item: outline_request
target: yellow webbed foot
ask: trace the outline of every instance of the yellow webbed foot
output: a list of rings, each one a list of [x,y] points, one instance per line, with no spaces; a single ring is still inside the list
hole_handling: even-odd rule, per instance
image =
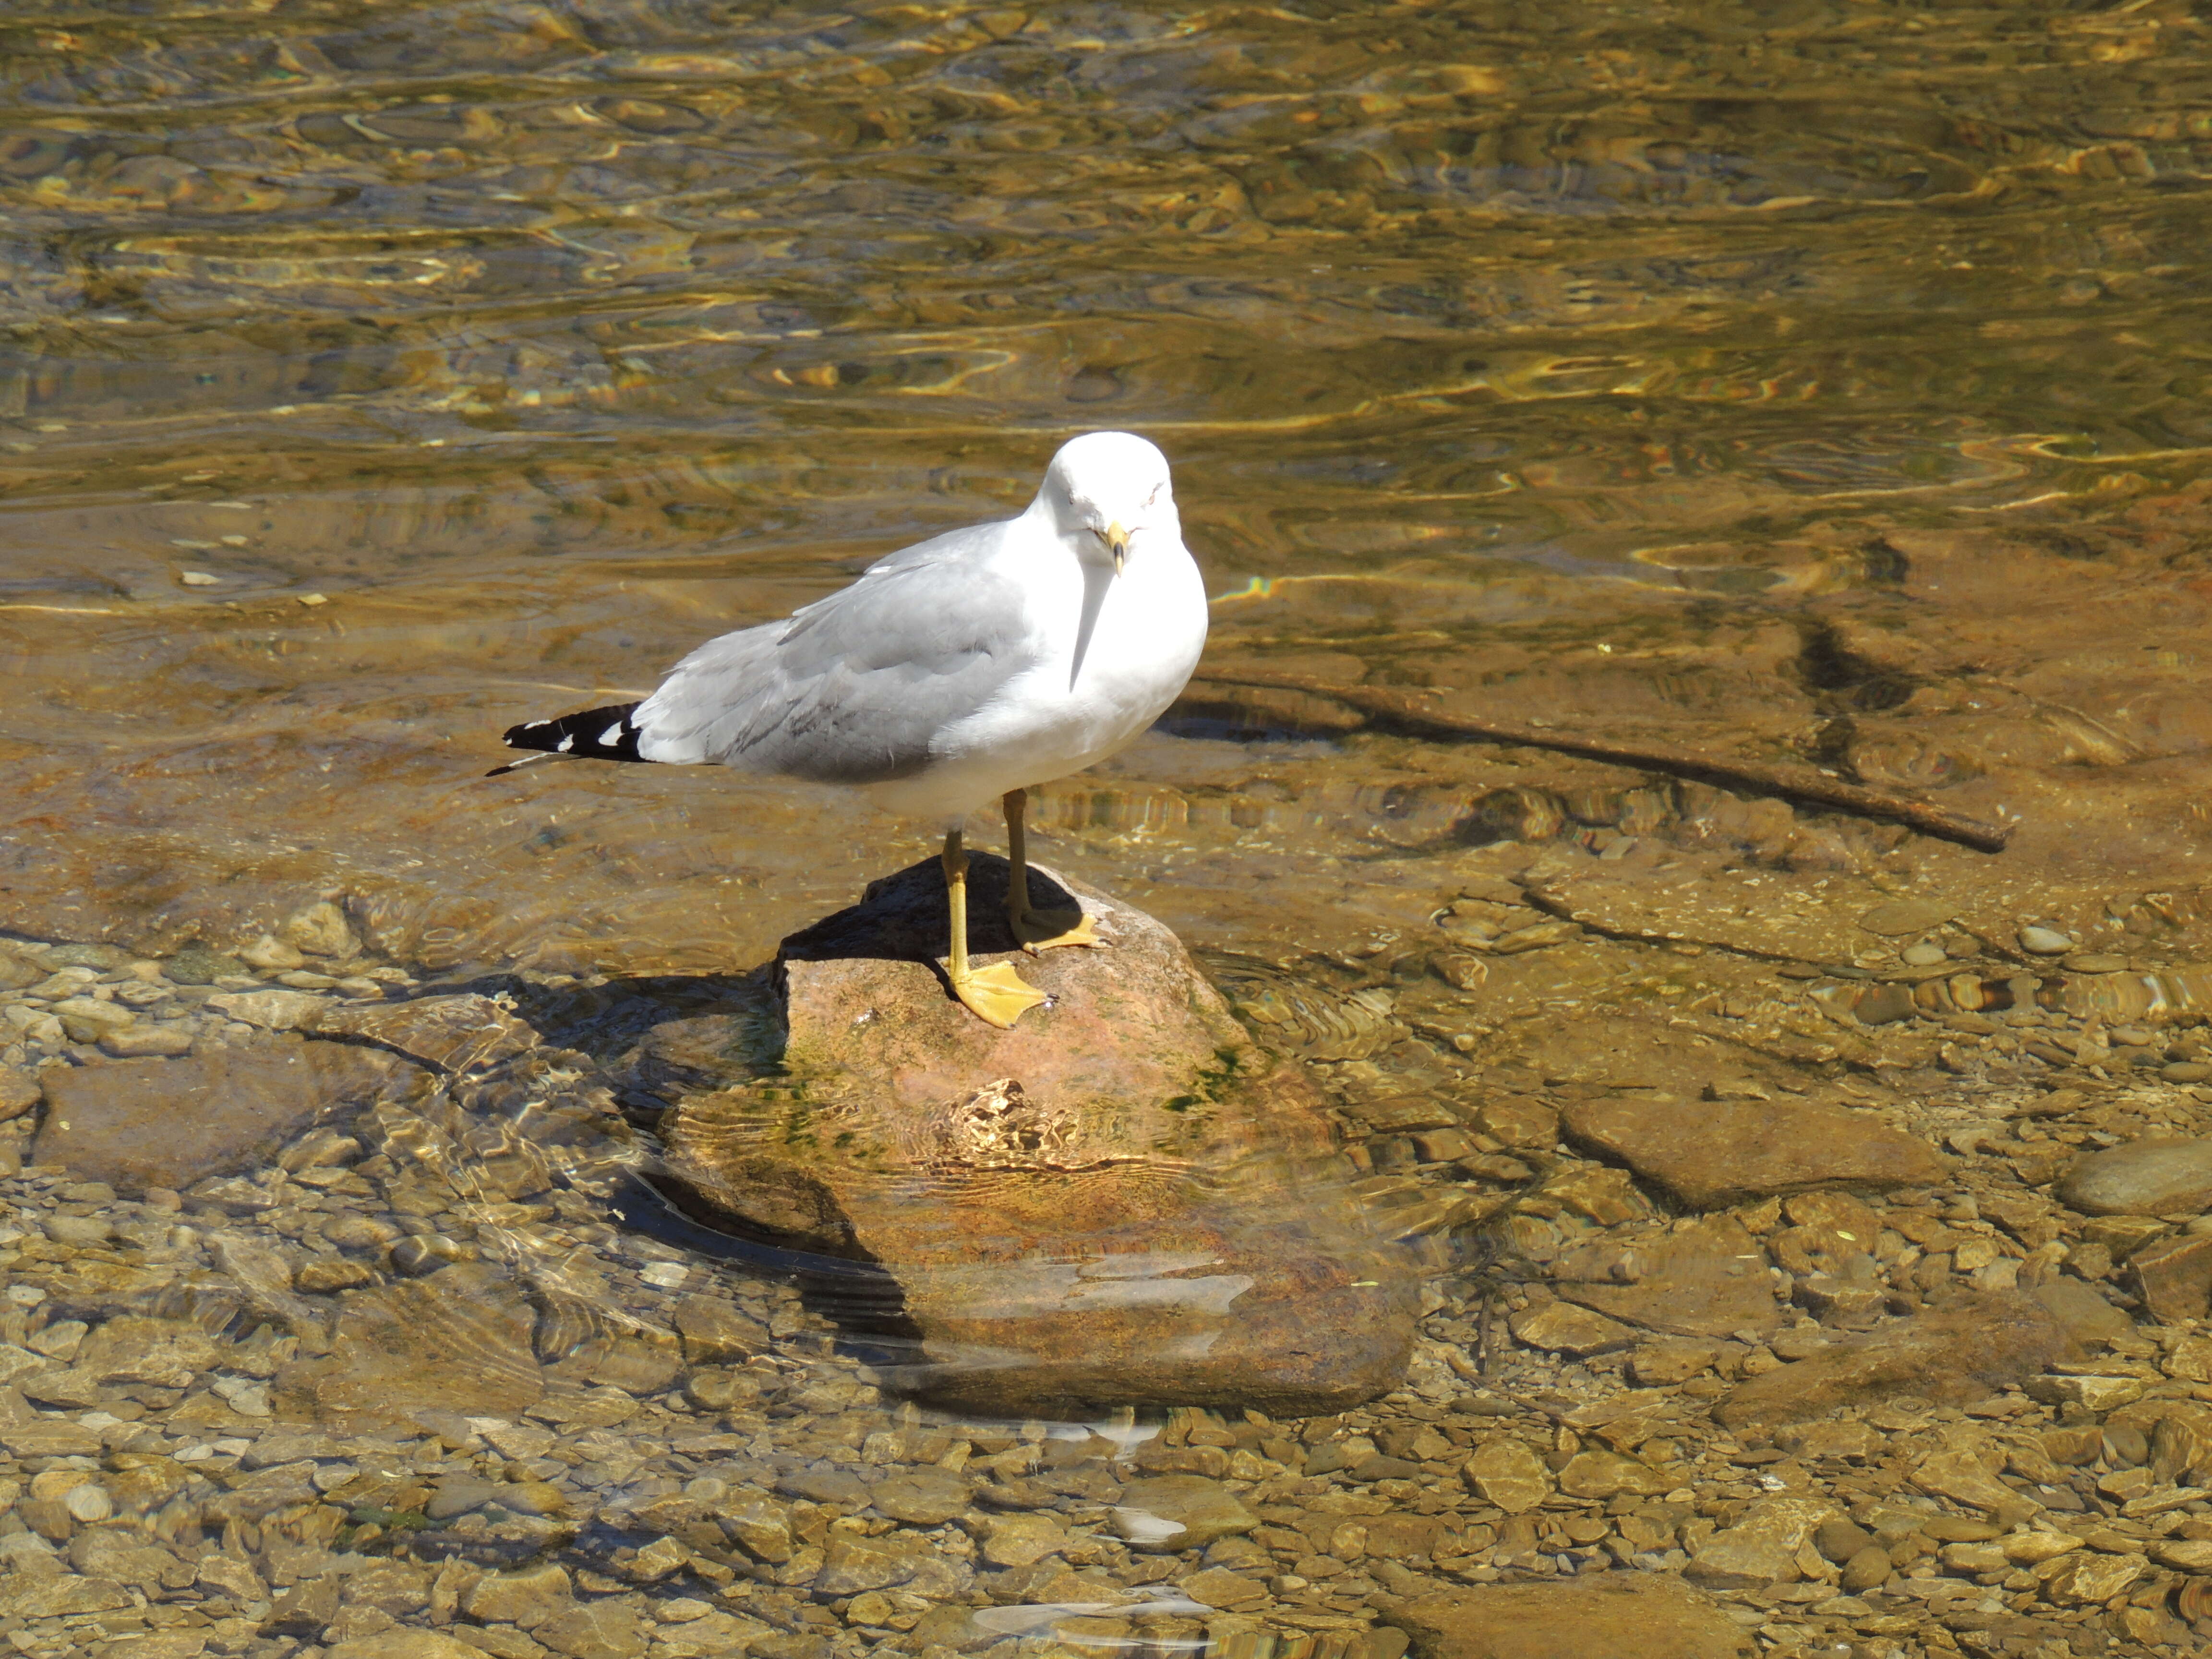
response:
[[[970,967],[962,973],[949,975],[955,994],[975,1015],[999,1029],[1012,1029],[1022,1013],[1048,1000],[1045,993],[1023,981],[1010,964],[1000,963],[985,967]]]
[[[1034,954],[1044,949],[1060,946],[1084,946],[1102,947],[1107,943],[1096,933],[1091,919],[1079,909],[1030,909],[1009,915],[1010,927],[1024,950]]]

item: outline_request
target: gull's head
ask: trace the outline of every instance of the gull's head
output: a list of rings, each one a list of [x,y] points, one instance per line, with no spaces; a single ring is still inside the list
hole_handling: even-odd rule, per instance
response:
[[[1166,458],[1152,443],[1129,433],[1106,431],[1086,434],[1066,442],[1053,458],[1033,510],[1050,518],[1064,538],[1075,539],[1083,556],[1110,558],[1118,574],[1134,545],[1163,536],[1179,544],[1180,530]]]

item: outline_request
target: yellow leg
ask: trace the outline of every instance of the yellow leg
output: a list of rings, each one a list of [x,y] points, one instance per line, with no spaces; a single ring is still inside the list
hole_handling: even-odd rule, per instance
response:
[[[1055,946],[1097,946],[1103,944],[1080,908],[1038,908],[1030,904],[1025,846],[1025,790],[1018,789],[1006,793],[1001,799],[1009,836],[1010,872],[1006,904],[1009,922],[1017,941],[1030,954]]]
[[[975,969],[969,962],[967,910],[967,859],[961,844],[961,832],[957,829],[947,834],[942,858],[948,893],[951,938],[946,972],[957,999],[984,1021],[1001,1029],[1011,1029],[1023,1012],[1046,1001],[1046,994],[1022,980],[1009,963]]]

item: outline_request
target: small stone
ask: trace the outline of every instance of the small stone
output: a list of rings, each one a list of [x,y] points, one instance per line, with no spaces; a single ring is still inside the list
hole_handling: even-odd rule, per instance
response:
[[[1622,1097],[1572,1104],[1563,1114],[1562,1128],[1569,1139],[1601,1156],[1620,1160],[1693,1210],[1712,1210],[1750,1198],[1835,1186],[1871,1189],[1930,1185],[1943,1177],[1943,1165],[1927,1145],[1868,1115],[1777,1101],[1684,1102],[1674,1099]]]
[[[395,1627],[356,1638],[339,1640],[323,1650],[325,1659],[483,1659],[482,1650],[432,1630]],[[642,1653],[641,1643],[636,1651]]]
[[[1698,1583],[1722,1589],[1754,1589],[1814,1575],[1820,1570],[1819,1557],[1811,1542],[1814,1532],[1838,1514],[1832,1504],[1818,1499],[1778,1497],[1757,1500],[1736,1524],[1715,1534],[1692,1555],[1684,1572]]]
[[[1858,927],[1880,937],[1899,937],[1922,934],[1942,926],[1957,915],[1957,907],[1941,901],[1921,899],[1892,901],[1875,907],[1859,917]]]
[[[198,944],[185,946],[161,963],[164,975],[175,984],[188,986],[212,985],[225,978],[246,975],[248,963],[234,957]]]
[[[1629,1361],[1630,1376],[1641,1387],[1656,1387],[1681,1382],[1712,1367],[1722,1352],[1722,1345],[1711,1340],[1678,1339],[1648,1342],[1637,1348]]]
[[[2161,1565],[2179,1571],[2201,1574],[2212,1573],[2212,1539],[2176,1539],[2160,1541],[2150,1547],[2151,1558]]]
[[[2044,1596],[2061,1607],[2102,1605],[2131,1587],[2149,1570],[2145,1557],[2133,1554],[2108,1554],[2093,1549],[2071,1553],[2044,1583]]]
[[[105,1218],[98,1216],[64,1216],[50,1217],[43,1224],[48,1237],[57,1243],[77,1246],[90,1246],[103,1243],[112,1235],[112,1227]]]
[[[1870,1543],[1853,1554],[1844,1563],[1840,1577],[1840,1586],[1847,1593],[1855,1594],[1876,1588],[1887,1582],[1893,1571],[1893,1565],[1888,1554],[1878,1546]]]
[[[1512,1315],[1508,1322],[1514,1338],[1528,1347],[1579,1358],[1617,1350],[1633,1345],[1638,1334],[1635,1329],[1595,1312],[1567,1303],[1555,1302]]]
[[[671,1321],[680,1339],[685,1360],[693,1364],[723,1364],[768,1351],[770,1335],[763,1325],[726,1297],[696,1293],[680,1297],[671,1310]]]
[[[2012,1533],[2002,1539],[2002,1546],[2008,1561],[2016,1565],[2032,1566],[2084,1547],[2081,1540],[2068,1534],[2045,1528],[2038,1528]]]
[[[1866,1462],[1875,1458],[1888,1443],[1881,1432],[1866,1423],[1853,1419],[1836,1419],[1789,1426],[1778,1431],[1775,1442],[1794,1455],[1810,1461],[1830,1459]]]
[[[108,1032],[136,1023],[136,1014],[126,1006],[88,997],[70,997],[52,1004],[49,1012],[61,1021],[64,1030],[73,1042],[94,1042]]]
[[[1943,963],[1948,960],[1946,951],[1941,945],[1930,942],[1923,941],[1907,947],[1901,953],[1901,958],[1905,963],[1914,966],[1933,966]]]
[[[1761,1247],[1734,1215],[1719,1215],[1682,1227],[1638,1253],[1638,1277],[1630,1284],[1561,1276],[1554,1286],[1560,1297],[1644,1329],[1674,1335],[1717,1338],[1747,1329],[1763,1332],[1776,1328],[1780,1314]]]
[[[1384,1623],[1410,1633],[1420,1659],[1607,1659],[1632,1655],[1638,1659],[1735,1659],[1746,1650],[1737,1626],[1715,1600],[1668,1576],[1604,1571],[1568,1581],[1482,1584],[1380,1605]],[[1354,1644],[1344,1652],[1372,1654],[1394,1650]]]
[[[423,1504],[423,1513],[433,1521],[447,1520],[471,1512],[501,1498],[509,1483],[466,1476],[444,1476],[436,1481],[430,1497]]]
[[[2192,1085],[2212,1080],[2212,1063],[2184,1060],[2167,1063],[2160,1068],[2160,1076],[2166,1081],[2179,1084]]]
[[[2027,1378],[2022,1385],[2030,1397],[2049,1406],[2076,1405],[2100,1415],[2142,1398],[2145,1386],[2140,1379],[2126,1376],[2039,1376]]]
[[[106,1030],[96,1039],[101,1052],[113,1058],[155,1058],[183,1055],[191,1052],[194,1040],[190,1031],[175,1026],[146,1025]]]
[[[995,1516],[987,1522],[980,1550],[985,1561],[998,1567],[1025,1567],[1047,1556],[1059,1553],[1069,1542],[1065,1526],[1054,1516],[1037,1513],[1018,1513]]]
[[[1127,1482],[1112,1514],[1115,1530],[1122,1539],[1142,1548],[1176,1552],[1206,1546],[1222,1537],[1249,1533],[1260,1521],[1234,1494],[1216,1481],[1199,1476],[1166,1475]]]
[[[904,1470],[871,1488],[871,1502],[878,1513],[905,1524],[928,1527],[940,1524],[962,1514],[973,1500],[969,1483],[949,1471],[926,1465]]]
[[[106,1488],[95,1482],[87,1482],[71,1488],[65,1495],[63,1501],[70,1516],[78,1522],[89,1524],[108,1520],[114,1512],[112,1500]]]
[[[1657,1496],[1674,1488],[1677,1478],[1626,1454],[1588,1448],[1571,1457],[1560,1469],[1556,1476],[1559,1492],[1571,1497],[1607,1500],[1620,1495]]]
[[[2073,951],[2075,942],[2069,935],[2045,927],[2032,925],[2019,929],[2018,940],[2021,949],[2031,954],[2057,956]]]
[[[298,950],[268,933],[238,952],[239,958],[252,967],[270,971],[296,970],[304,965],[307,957]],[[213,982],[211,979],[189,981],[198,983]]]
[[[360,946],[342,911],[336,904],[325,901],[308,907],[287,918],[277,931],[283,940],[309,956],[340,958],[358,955]]]
[[[313,1258],[301,1264],[295,1271],[294,1288],[307,1293],[327,1293],[371,1283],[375,1274],[363,1264],[345,1258],[324,1256]]]
[[[462,1598],[462,1610],[481,1624],[506,1623],[532,1631],[566,1609],[573,1603],[570,1576],[559,1565],[548,1563],[511,1572],[491,1573],[478,1581]]]
[[[289,1030],[314,1025],[329,1003],[326,998],[291,989],[267,989],[257,991],[220,994],[207,999],[206,1006],[211,1010],[258,1028],[273,1030]]]
[[[40,1100],[43,1093],[37,1081],[27,1073],[0,1066],[0,1122],[10,1121],[21,1115]]]
[[[394,1271],[406,1277],[422,1278],[471,1254],[465,1245],[441,1235],[410,1235],[403,1236],[392,1245],[389,1257]]]
[[[2212,1206],[2212,1139],[2143,1139],[2093,1154],[2073,1167],[2056,1187],[2056,1194],[2068,1206],[2090,1215],[2197,1215]]]
[[[2130,965],[2124,957],[2103,953],[2082,953],[2069,957],[2063,965],[2069,970],[2087,974],[2106,974],[2124,972]]]
[[[1903,1394],[1958,1404],[1985,1397],[2079,1350],[2039,1301],[2016,1291],[1974,1294],[1954,1306],[1928,1312],[1830,1345],[1810,1357],[1747,1380],[1715,1412],[1719,1420],[1731,1428],[1762,1422],[1785,1423],[1822,1416],[1844,1405],[1870,1403]]]
[[[2170,1242],[2156,1243],[2131,1254],[2127,1265],[2136,1291],[2151,1318],[2166,1324],[2203,1319],[2212,1314],[2212,1234],[2191,1234]]]
[[[1553,1484],[1550,1470],[1529,1447],[1517,1439],[1500,1436],[1479,1448],[1462,1468],[1462,1479],[1467,1486],[1486,1503],[1510,1514],[1520,1514],[1536,1508],[1553,1494]]]

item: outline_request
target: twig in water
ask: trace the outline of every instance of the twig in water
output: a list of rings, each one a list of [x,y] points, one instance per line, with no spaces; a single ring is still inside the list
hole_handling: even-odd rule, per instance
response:
[[[1194,677],[1195,682],[1294,691],[1330,699],[1391,722],[1409,732],[1537,748],[1658,772],[1721,787],[1820,805],[1862,817],[1902,824],[1920,833],[1992,854],[2004,850],[2014,826],[1989,824],[1902,796],[1853,785],[1809,768],[1769,764],[1683,750],[1559,734],[1538,728],[1468,718],[1434,708],[1431,691],[1331,684],[1294,675],[1249,671],[1201,672]]]

